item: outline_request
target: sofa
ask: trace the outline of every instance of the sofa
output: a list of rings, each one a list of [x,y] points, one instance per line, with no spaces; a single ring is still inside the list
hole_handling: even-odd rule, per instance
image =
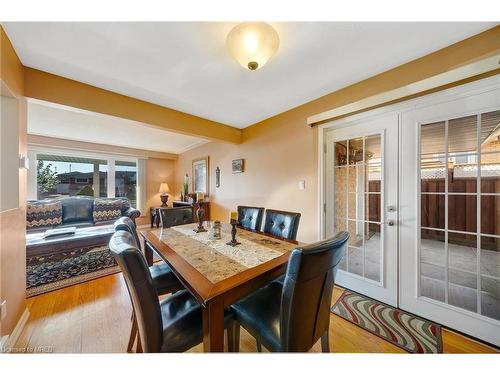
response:
[[[32,296],[118,272],[119,268],[109,250],[108,245],[109,240],[114,231],[113,224],[116,219],[125,215],[135,221],[141,212],[130,206],[130,202],[125,198],[66,197],[48,200],[31,201],[27,202],[27,216],[26,277],[27,297]],[[73,235],[66,235],[44,238],[44,232],[48,229],[65,227],[77,227],[77,232]]]
[[[79,228],[113,224],[116,219],[123,216],[130,217],[135,223],[135,218],[140,217],[140,211],[131,207],[130,203],[127,198],[103,198],[81,197],[66,197],[61,198],[33,201],[27,201],[27,214],[26,227],[28,233],[36,231],[44,231],[48,229],[72,226]]]

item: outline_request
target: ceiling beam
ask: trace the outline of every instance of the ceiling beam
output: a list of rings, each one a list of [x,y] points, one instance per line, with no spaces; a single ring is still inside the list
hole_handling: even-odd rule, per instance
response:
[[[241,143],[241,130],[230,126],[185,113],[120,94],[83,83],[28,67],[24,67],[24,93],[26,97],[37,99],[95,112],[127,119],[144,123],[173,132],[199,137],[209,140],[235,144]]]

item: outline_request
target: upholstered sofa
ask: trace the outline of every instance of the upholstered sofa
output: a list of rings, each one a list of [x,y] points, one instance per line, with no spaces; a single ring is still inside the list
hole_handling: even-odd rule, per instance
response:
[[[140,217],[140,211],[131,207],[130,202],[125,198],[102,198],[80,197],[67,197],[55,199],[32,201],[27,201],[27,216],[26,225],[28,233],[35,231],[44,231],[51,228],[70,226],[81,228],[100,225],[107,225],[112,224],[118,218],[124,216],[129,216],[135,223],[135,218]]]

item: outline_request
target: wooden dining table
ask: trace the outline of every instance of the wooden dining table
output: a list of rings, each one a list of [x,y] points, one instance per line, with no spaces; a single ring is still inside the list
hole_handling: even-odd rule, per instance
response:
[[[145,242],[145,249],[148,263],[152,263],[152,255],[153,251],[167,263],[182,283],[198,301],[202,307],[203,329],[203,347],[205,352],[222,352],[224,348],[224,310],[238,300],[261,287],[284,273],[290,252],[297,246],[297,242],[282,239],[260,232],[246,230],[240,227],[237,229],[236,240],[241,243],[234,247],[227,244],[231,239],[231,224],[221,223],[221,239],[212,239],[209,232],[195,233],[196,224],[188,224],[169,228],[149,229],[140,232]],[[205,228],[209,229],[214,223],[204,222]]]

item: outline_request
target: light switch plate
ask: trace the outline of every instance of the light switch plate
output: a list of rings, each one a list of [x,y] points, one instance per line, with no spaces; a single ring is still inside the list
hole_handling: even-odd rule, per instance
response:
[[[305,190],[305,180],[300,180],[298,186],[299,186],[299,190]]]

